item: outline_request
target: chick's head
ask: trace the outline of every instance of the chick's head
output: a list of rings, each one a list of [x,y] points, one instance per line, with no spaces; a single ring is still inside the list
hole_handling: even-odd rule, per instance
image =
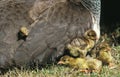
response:
[[[63,56],[62,58],[61,56],[60,62],[59,60],[58,64],[66,65],[74,68],[75,69],[80,69],[81,71],[81,72],[89,68],[87,63],[86,59],[82,58],[75,58],[68,56]]]
[[[61,57],[59,62],[57,63],[59,64],[68,65],[72,65],[74,62],[74,58],[71,57],[66,55],[66,56]]]
[[[108,43],[104,42],[102,42],[99,46],[100,50],[101,50],[104,51],[102,50],[107,51],[111,51],[111,49]]]
[[[27,36],[29,32],[29,30],[25,27],[21,27],[20,30],[23,34]]]
[[[95,31],[91,29],[87,31],[86,31],[84,35],[84,36],[86,39],[90,39],[96,41],[97,39],[97,35]]]

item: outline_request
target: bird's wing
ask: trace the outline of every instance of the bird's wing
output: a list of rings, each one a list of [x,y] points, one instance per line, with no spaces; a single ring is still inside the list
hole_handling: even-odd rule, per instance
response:
[[[87,41],[85,39],[79,38],[75,38],[77,39],[73,39],[73,41],[71,43],[72,46],[74,46],[78,47],[83,50],[88,46]]]
[[[47,20],[42,21],[44,22],[39,21],[35,24],[28,36],[26,40],[23,44],[19,46],[15,53],[14,58],[16,64],[22,64],[27,63],[31,60],[38,61],[38,63],[43,64],[51,60],[54,61],[54,58],[55,60],[57,56],[58,57],[63,54],[63,51],[66,43],[70,42],[70,40],[78,36],[78,37],[82,35],[86,30],[90,29],[92,25],[91,24],[92,20],[91,19],[91,15],[88,10],[85,9],[82,5],[80,6],[75,5],[71,3],[60,3],[49,9],[49,13],[47,15]],[[43,16],[44,18],[44,15]]]

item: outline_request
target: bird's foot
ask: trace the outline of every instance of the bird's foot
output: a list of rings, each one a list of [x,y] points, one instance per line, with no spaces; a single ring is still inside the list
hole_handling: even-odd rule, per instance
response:
[[[109,63],[108,67],[110,68],[108,69],[113,69],[117,67],[118,66],[114,63]]]
[[[91,72],[91,71],[87,69],[84,69],[80,70],[80,72],[85,73],[87,74]]]
[[[98,73],[98,74],[102,71],[100,70],[91,70],[91,73]]]

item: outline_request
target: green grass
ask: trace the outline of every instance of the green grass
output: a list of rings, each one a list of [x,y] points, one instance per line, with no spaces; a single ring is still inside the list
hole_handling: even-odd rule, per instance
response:
[[[63,66],[57,65],[48,65],[48,66],[41,69],[37,69],[37,68],[33,70],[27,69],[21,69],[15,68],[11,70],[10,70],[6,73],[5,74],[0,76],[1,77],[120,77],[120,65],[119,67],[120,61],[120,46],[115,47],[113,48],[114,50],[114,52],[112,52],[114,55],[114,57],[116,61],[116,65],[118,65],[118,68],[113,69],[109,69],[108,66],[103,66],[102,70],[100,74],[94,73],[89,74],[81,73],[80,74],[79,70],[74,70],[71,68]]]

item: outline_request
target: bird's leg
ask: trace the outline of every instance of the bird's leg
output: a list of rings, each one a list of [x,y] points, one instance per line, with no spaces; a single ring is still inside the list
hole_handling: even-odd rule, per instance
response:
[[[100,73],[100,70],[94,70],[96,69],[90,71],[93,73]]]
[[[109,65],[108,65],[110,69],[113,69],[117,67],[118,66],[114,64],[116,63],[111,63],[113,62],[109,63]]]
[[[77,66],[73,66],[75,67],[71,70],[73,71],[77,70],[82,73],[86,73],[86,74],[90,73],[90,70],[86,69],[79,69]]]
[[[91,72],[90,70],[86,69],[80,69],[80,72],[85,73],[87,74]]]

